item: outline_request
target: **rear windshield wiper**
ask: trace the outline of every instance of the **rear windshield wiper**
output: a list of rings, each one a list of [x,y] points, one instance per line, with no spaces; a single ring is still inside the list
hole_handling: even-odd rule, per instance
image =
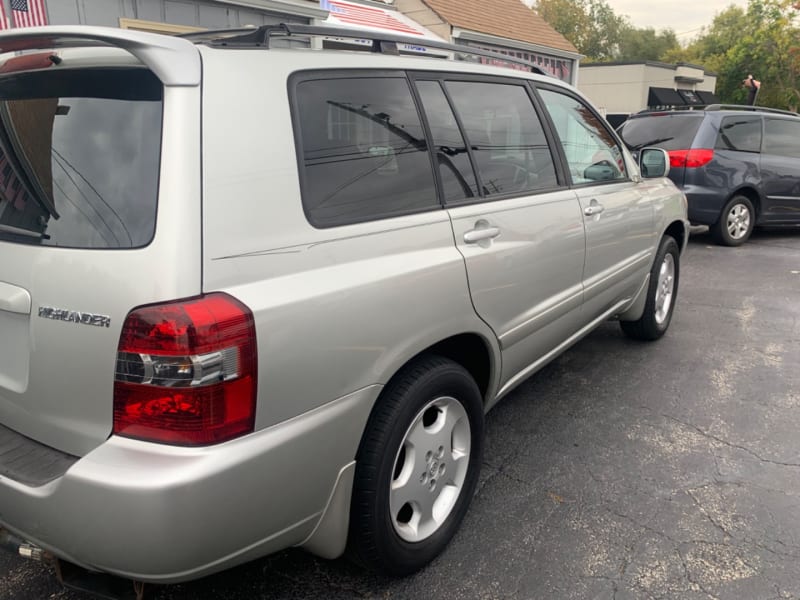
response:
[[[50,239],[50,236],[47,234],[2,224],[0,224],[0,232],[9,233],[15,235],[30,237],[41,240],[44,239]]]

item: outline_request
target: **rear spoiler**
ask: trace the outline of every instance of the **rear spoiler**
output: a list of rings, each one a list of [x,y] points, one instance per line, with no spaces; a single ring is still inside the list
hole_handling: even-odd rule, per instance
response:
[[[176,86],[198,86],[201,80],[201,64],[199,52],[195,46],[187,40],[170,36],[113,28],[86,26],[45,26],[6,30],[0,33],[0,53],[41,49],[96,46],[120,48],[130,53],[156,74],[165,85]]]

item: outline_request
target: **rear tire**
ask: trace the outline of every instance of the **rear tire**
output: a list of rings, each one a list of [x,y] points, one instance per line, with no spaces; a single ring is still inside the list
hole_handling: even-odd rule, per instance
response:
[[[638,321],[621,321],[620,324],[623,331],[627,336],[637,340],[653,341],[663,336],[670,324],[677,297],[680,267],[679,262],[680,254],[678,245],[674,238],[666,234],[662,239],[650,275],[644,312]]]
[[[363,566],[387,575],[402,576],[415,572],[433,560],[446,546],[457,530],[469,506],[478,478],[482,454],[484,418],[482,397],[474,380],[462,366],[440,356],[427,356],[414,361],[397,374],[382,393],[370,417],[358,451],[352,499],[348,546],[348,556]]]
[[[711,226],[710,230],[713,238],[718,244],[728,246],[738,246],[744,243],[750,236],[753,230],[756,216],[752,202],[745,196],[737,195],[730,199],[721,212],[718,222]]]

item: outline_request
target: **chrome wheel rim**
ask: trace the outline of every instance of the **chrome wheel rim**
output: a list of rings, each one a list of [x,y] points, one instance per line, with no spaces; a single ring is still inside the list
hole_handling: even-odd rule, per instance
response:
[[[748,232],[750,225],[751,217],[749,209],[743,204],[736,204],[729,212],[727,218],[727,230],[732,239],[737,240],[742,239]]]
[[[389,500],[392,524],[399,537],[408,542],[419,542],[429,537],[439,529],[452,511],[464,485],[468,469],[471,445],[471,433],[468,415],[462,404],[453,397],[440,397],[430,402],[417,413],[406,433],[395,458],[390,486]]]
[[[659,270],[655,301],[655,320],[660,326],[665,322],[669,314],[673,299],[675,278],[675,263],[673,255],[670,253],[666,254]]]

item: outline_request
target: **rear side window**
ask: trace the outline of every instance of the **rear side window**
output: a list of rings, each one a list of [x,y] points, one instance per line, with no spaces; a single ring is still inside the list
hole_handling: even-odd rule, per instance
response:
[[[460,131],[455,117],[438,81],[417,81],[417,86],[430,129],[445,202],[454,202],[479,195],[475,178],[466,144]]]
[[[638,150],[645,147],[654,146],[667,150],[690,149],[696,134],[703,120],[702,116],[664,114],[630,119],[623,124],[619,131],[623,141],[631,150]]]
[[[481,182],[483,195],[522,193],[551,189],[558,185],[552,156],[541,123],[525,88],[517,85],[474,82],[451,82],[445,83],[463,125],[466,137],[476,161]]]
[[[722,120],[715,148],[722,150],[729,150],[749,152],[759,152],[761,148],[762,129],[760,117],[737,116],[735,117],[727,117]]]
[[[781,119],[767,118],[765,121],[765,129],[764,152],[769,154],[794,158],[800,158],[800,120],[796,121],[791,121],[787,119]]]
[[[405,78],[371,77],[300,80],[297,84],[295,94],[295,123],[299,131],[301,156],[300,160],[303,204],[309,221],[317,227],[328,227],[384,218],[439,208],[427,144],[409,85]]]
[[[153,239],[156,217],[163,96],[163,84],[150,72],[143,69],[71,69],[32,72],[5,76],[0,79],[0,240],[41,245],[93,249],[137,248],[147,245]]]

